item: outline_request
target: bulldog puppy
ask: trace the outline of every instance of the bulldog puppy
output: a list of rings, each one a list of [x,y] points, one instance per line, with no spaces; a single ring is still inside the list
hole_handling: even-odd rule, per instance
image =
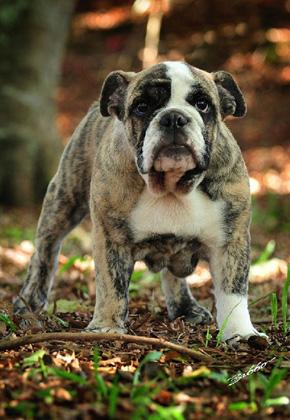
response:
[[[86,330],[98,332],[125,332],[128,313],[128,288],[135,261],[142,259],[153,272],[160,272],[170,320],[183,315],[192,325],[211,322],[211,314],[194,299],[186,282],[186,276],[192,273],[200,257],[208,261],[214,284],[218,328],[227,320],[223,340],[237,340],[259,334],[251,323],[247,301],[248,278],[250,259],[250,196],[248,175],[239,147],[223,121],[228,116],[242,117],[246,111],[245,101],[239,88],[230,74],[223,71],[208,73],[182,62],[164,62],[138,73],[118,71],[112,72],[104,82],[99,102],[94,103],[74,133],[63,153],[58,170],[48,187],[37,229],[36,248],[29,267],[27,279],[15,303],[15,309],[19,314],[29,308],[34,311],[46,307],[56,269],[61,244],[64,238],[86,215],[90,214],[93,226],[94,255],[96,270],[96,303],[93,318]]]

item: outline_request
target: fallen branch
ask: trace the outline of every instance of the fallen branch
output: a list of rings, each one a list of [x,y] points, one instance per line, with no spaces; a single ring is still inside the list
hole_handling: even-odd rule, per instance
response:
[[[213,360],[212,357],[199,351],[182,346],[168,341],[162,338],[153,338],[141,336],[135,336],[126,334],[112,333],[85,333],[55,332],[50,333],[43,333],[32,335],[27,335],[22,337],[11,339],[4,339],[0,340],[0,350],[12,349],[29,344],[33,344],[46,341],[74,341],[81,342],[120,341],[128,343],[132,343],[148,345],[159,348],[167,348],[175,351],[181,354],[184,354],[189,356],[196,360],[200,361],[209,362]]]

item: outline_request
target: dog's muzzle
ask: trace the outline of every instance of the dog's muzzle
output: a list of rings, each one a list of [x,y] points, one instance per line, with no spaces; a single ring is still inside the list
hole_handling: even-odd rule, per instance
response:
[[[159,121],[161,132],[161,136],[160,141],[154,152],[153,156],[152,165],[149,171],[149,187],[155,194],[180,192],[183,193],[188,192],[185,186],[189,184],[189,177],[197,166],[193,148],[189,144],[184,128],[189,123],[189,119],[183,114],[177,111],[172,111],[163,114]]]

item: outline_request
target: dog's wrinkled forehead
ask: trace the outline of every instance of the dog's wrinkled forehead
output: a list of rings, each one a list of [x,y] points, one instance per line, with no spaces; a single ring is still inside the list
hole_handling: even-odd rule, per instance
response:
[[[154,66],[137,74],[135,79],[130,84],[128,92],[128,99],[132,102],[136,97],[140,97],[143,93],[153,98],[158,96],[166,91],[168,96],[168,105],[175,106],[184,101],[193,89],[199,89],[211,97],[214,103],[218,104],[218,91],[211,75],[204,71],[191,66],[183,62],[172,62],[168,61]]]
[[[231,115],[235,117],[243,117],[246,112],[246,104],[242,93],[238,85],[230,73],[223,71],[218,71],[213,73],[209,73],[189,65],[183,62],[173,62],[167,61],[137,73],[132,72],[114,71],[109,74],[103,84],[100,99],[100,110],[103,117],[115,115],[120,120],[124,121],[130,114],[133,102],[140,98],[142,94],[147,95],[148,103],[152,108],[159,109],[165,106],[169,99],[172,99],[171,104],[174,108],[173,102],[182,101],[189,103],[194,103],[193,99],[198,95],[204,96],[213,109],[218,111],[221,115],[223,119]]]

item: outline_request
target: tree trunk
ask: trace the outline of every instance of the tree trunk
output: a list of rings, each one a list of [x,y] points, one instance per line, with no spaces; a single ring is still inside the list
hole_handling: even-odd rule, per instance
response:
[[[71,16],[75,0],[2,0],[0,7],[0,54],[1,58],[0,65],[0,202],[11,205],[26,205],[38,202],[43,196],[50,178],[55,171],[61,149],[61,145],[56,125],[56,108],[55,95],[59,80],[62,56]]]

